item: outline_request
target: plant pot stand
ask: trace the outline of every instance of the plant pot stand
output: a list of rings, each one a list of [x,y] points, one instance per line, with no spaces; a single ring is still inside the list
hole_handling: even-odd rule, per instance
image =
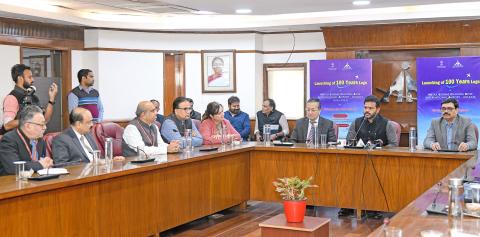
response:
[[[329,237],[329,225],[330,219],[326,218],[313,217],[305,216],[304,222],[298,223],[291,223],[287,222],[284,214],[279,214],[259,224],[261,228],[261,236],[264,237]]]

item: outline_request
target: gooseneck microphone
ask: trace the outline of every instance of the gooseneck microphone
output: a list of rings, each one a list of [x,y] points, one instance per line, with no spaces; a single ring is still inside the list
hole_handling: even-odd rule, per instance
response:
[[[358,134],[363,125],[367,119],[366,119],[364,115],[361,123],[359,127],[355,132],[355,136],[354,136],[353,140],[356,142]]]

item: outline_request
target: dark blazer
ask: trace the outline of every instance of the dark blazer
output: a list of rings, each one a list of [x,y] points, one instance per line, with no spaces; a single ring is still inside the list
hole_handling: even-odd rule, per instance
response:
[[[292,142],[301,143],[305,143],[307,138],[308,131],[309,119],[305,117],[296,121],[296,124],[290,137],[290,141]],[[333,125],[333,121],[327,119],[320,116],[318,121],[319,123],[317,127],[318,132],[319,136],[321,134],[327,134],[327,142],[335,142],[338,140],[337,139]]]
[[[82,146],[80,141],[71,127],[65,129],[63,133],[54,138],[53,141],[52,146],[53,160],[55,164],[61,164],[78,161],[81,162],[90,162],[87,155],[84,150]],[[91,134],[87,133],[85,136],[93,150],[98,150],[97,144],[95,142]]]
[[[19,161],[26,161],[25,170],[33,169],[35,171],[43,169],[43,166],[37,161],[32,161],[28,151],[23,141],[20,137],[17,131],[19,131],[17,128],[6,133],[0,141],[0,175],[4,175],[15,174],[15,166],[12,162]],[[37,151],[40,157],[44,157],[46,153],[46,144],[44,140],[40,139],[37,144]],[[28,146],[29,144],[29,139],[24,136]]]

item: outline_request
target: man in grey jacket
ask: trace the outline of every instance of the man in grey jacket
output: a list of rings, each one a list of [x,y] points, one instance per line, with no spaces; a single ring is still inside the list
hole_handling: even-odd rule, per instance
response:
[[[438,119],[433,120],[429,129],[428,130],[427,135],[424,141],[424,148],[435,150],[452,150],[465,151],[477,149],[477,139],[475,132],[475,126],[469,118],[458,115],[458,108],[459,106],[457,100],[453,98],[448,98],[441,103],[441,109],[442,117]]]
[[[327,119],[320,116],[321,108],[319,99],[312,98],[307,101],[306,106],[306,111],[307,117],[300,119],[296,121],[296,125],[294,129],[290,138],[290,141],[300,143],[313,142],[314,138],[314,132],[313,127],[316,126],[318,132],[317,138],[319,138],[321,134],[327,134],[327,142],[336,142],[337,139],[332,121]]]
[[[52,146],[53,158],[55,164],[60,165],[65,165],[74,162],[90,162],[93,158],[93,151],[98,149],[97,145],[94,140],[94,139],[90,133],[90,129],[93,124],[93,120],[92,115],[89,110],[79,107],[72,110],[69,116],[69,119],[71,126],[58,136],[54,138]]]

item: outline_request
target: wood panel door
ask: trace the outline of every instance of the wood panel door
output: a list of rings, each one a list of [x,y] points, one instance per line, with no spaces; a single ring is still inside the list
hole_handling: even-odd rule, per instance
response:
[[[168,115],[172,113],[173,109],[172,104],[175,98],[181,96],[185,96],[185,57],[184,53],[164,53],[164,94],[163,107],[164,115]]]

